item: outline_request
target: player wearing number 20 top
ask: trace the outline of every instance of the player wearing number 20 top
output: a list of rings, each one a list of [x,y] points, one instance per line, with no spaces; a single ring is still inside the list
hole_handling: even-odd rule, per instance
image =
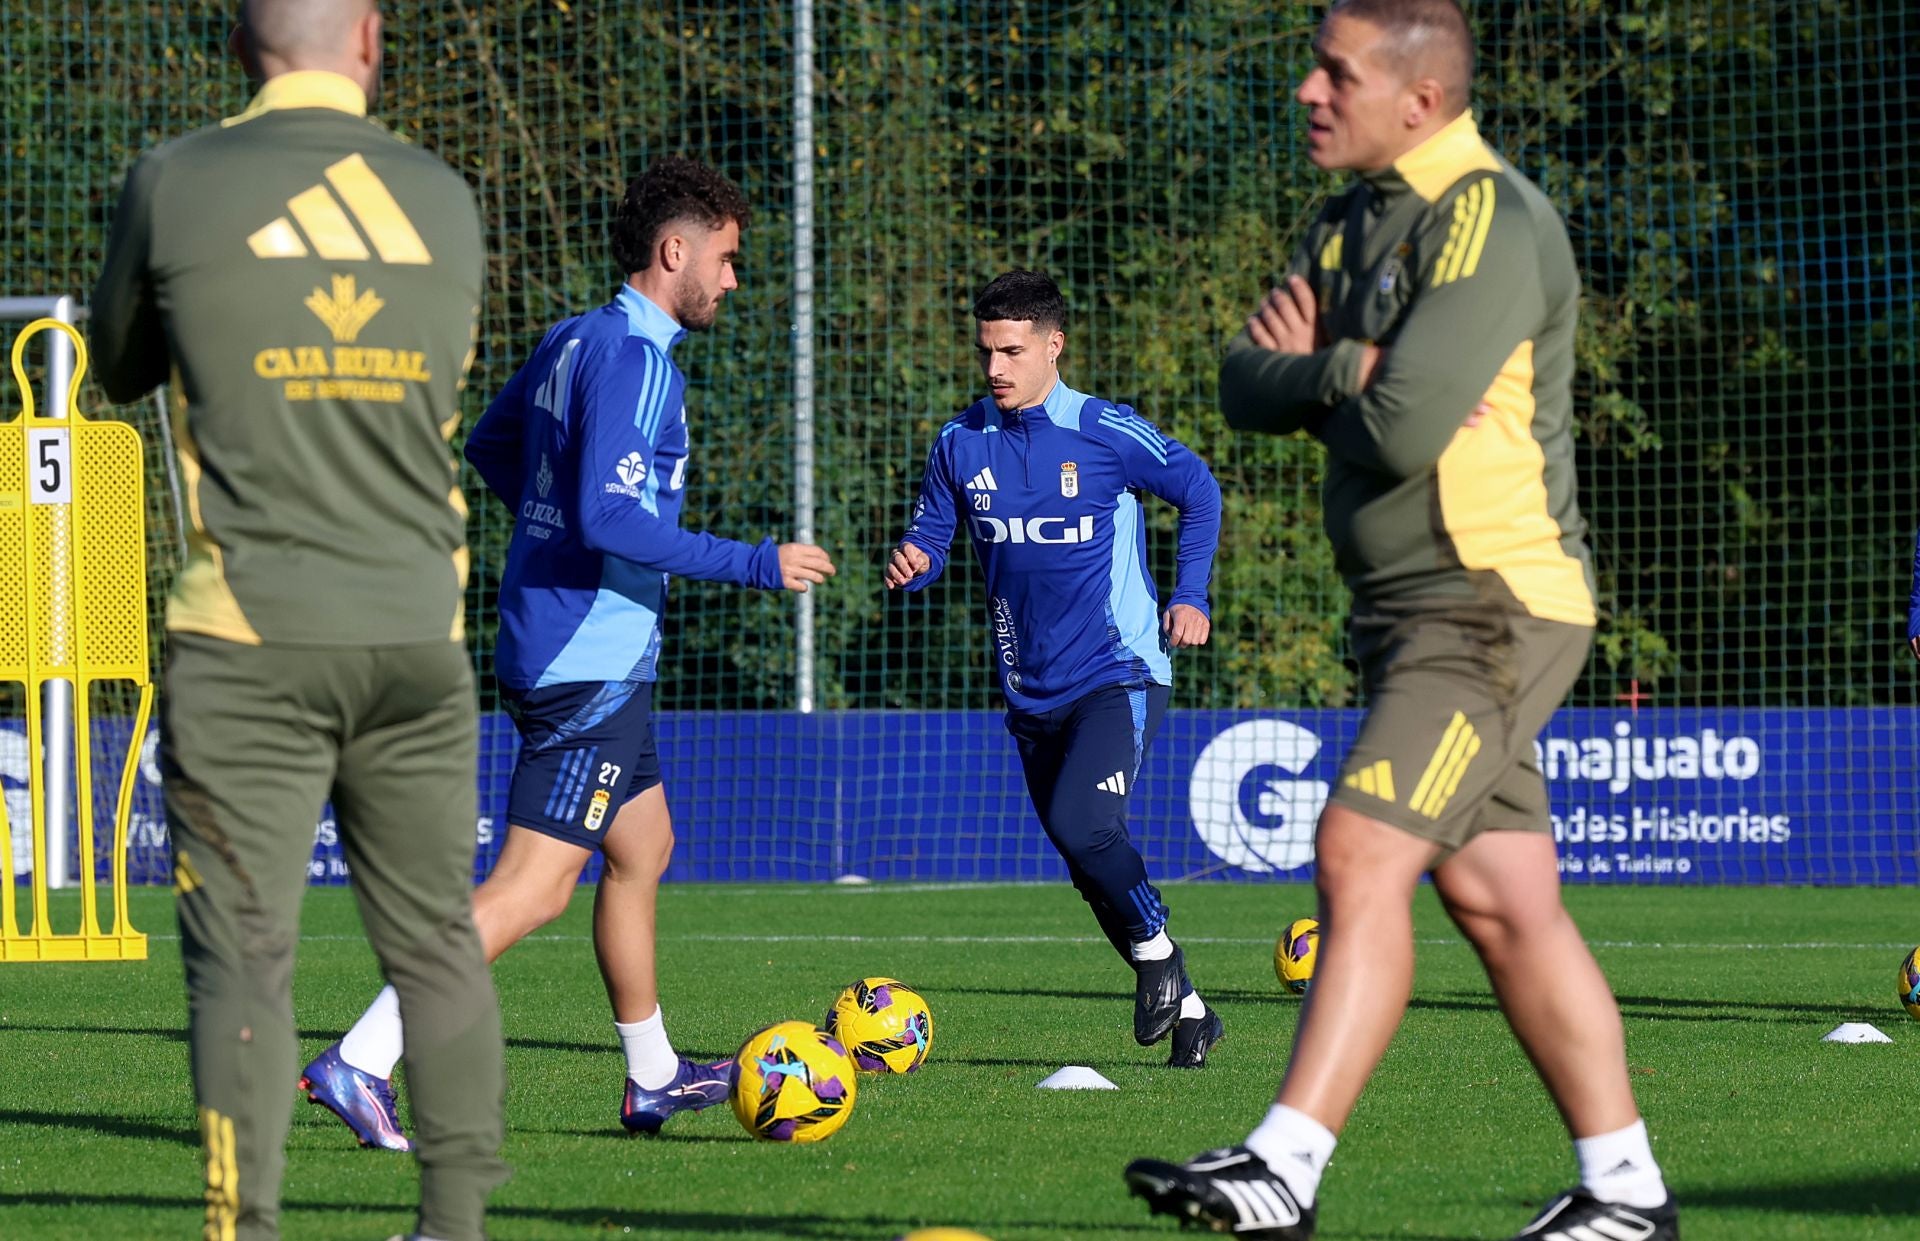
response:
[[[1220,1019],[1196,994],[1166,927],[1168,912],[1127,832],[1128,806],[1143,758],[1165,710],[1171,683],[1170,649],[1205,643],[1210,628],[1207,589],[1220,526],[1220,491],[1203,460],[1128,408],[1075,391],[1060,379],[1056,362],[1064,346],[1064,300],[1051,278],[1017,270],[991,281],[975,304],[977,354],[991,394],[944,425],[931,451],[912,525],[889,558],[886,586],[917,591],[941,575],[956,527],[964,521],[988,588],[993,662],[1036,812],[1107,938],[1135,972],[1135,1038],[1147,1046],[1173,1035],[1169,1065],[1199,1068],[1221,1033]],[[1180,512],[1176,581],[1164,615],[1147,569],[1141,493],[1169,500]]]

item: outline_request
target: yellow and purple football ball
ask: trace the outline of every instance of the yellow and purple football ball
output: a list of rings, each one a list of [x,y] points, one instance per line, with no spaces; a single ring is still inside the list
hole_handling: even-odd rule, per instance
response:
[[[839,994],[823,1021],[824,1029],[846,1047],[858,1070],[869,1072],[910,1073],[918,1069],[928,1056],[933,1038],[933,1025],[929,1006],[919,993],[894,978],[870,976],[850,984]]]
[[[1897,996],[1907,1012],[1916,1019],[1920,1019],[1920,946],[1907,953],[1900,967]]]
[[[1298,995],[1307,992],[1316,965],[1321,925],[1313,918],[1299,918],[1290,923],[1276,942],[1274,952],[1274,966],[1277,977],[1289,992]]]
[[[733,1112],[744,1127],[758,1139],[802,1143],[824,1140],[844,1125],[856,1101],[856,1071],[842,1043],[806,1021],[785,1021],[766,1027],[749,1038],[735,1057],[735,1079],[730,1098]]]

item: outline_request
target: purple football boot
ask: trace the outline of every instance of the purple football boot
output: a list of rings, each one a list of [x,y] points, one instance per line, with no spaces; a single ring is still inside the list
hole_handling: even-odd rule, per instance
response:
[[[731,1059],[708,1063],[681,1058],[675,1077],[663,1087],[651,1090],[643,1088],[630,1078],[626,1080],[620,1122],[633,1133],[657,1134],[667,1119],[678,1112],[701,1110],[727,1101],[733,1081],[734,1065]]]
[[[407,1152],[413,1147],[401,1128],[397,1116],[395,1096],[390,1080],[373,1076],[346,1063],[339,1055],[340,1043],[334,1043],[304,1069],[298,1085],[311,1101],[329,1109],[347,1124],[362,1146]]]

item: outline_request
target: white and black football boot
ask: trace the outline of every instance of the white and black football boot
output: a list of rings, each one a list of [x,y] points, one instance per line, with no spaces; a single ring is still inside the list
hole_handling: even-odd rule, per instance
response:
[[[1315,1225],[1315,1208],[1301,1205],[1290,1188],[1254,1153],[1242,1145],[1204,1152],[1183,1164],[1147,1159],[1134,1160],[1124,1174],[1132,1194],[1145,1200],[1153,1213],[1171,1215],[1221,1233],[1270,1241],[1310,1241]]]
[[[1601,1202],[1583,1187],[1577,1187],[1560,1195],[1545,1207],[1530,1224],[1514,1237],[1512,1241],[1678,1241],[1677,1209],[1671,1193],[1659,1207],[1643,1208]]]

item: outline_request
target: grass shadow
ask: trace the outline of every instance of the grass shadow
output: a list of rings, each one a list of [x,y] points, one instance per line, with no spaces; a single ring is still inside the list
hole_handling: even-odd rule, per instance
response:
[[[802,1213],[783,1215],[686,1211],[621,1210],[592,1207],[525,1206],[495,1203],[488,1208],[489,1217],[592,1228],[624,1225],[711,1233],[715,1237],[735,1238],[744,1235],[791,1238],[801,1241],[842,1241],[851,1235],[885,1237],[921,1226],[896,1217]],[[120,1207],[197,1210],[204,1206],[200,1197],[88,1192],[71,1194],[43,1191],[7,1196],[6,1206],[72,1207]],[[390,1202],[343,1203],[329,1200],[287,1199],[282,1202],[282,1212],[374,1214],[409,1214],[418,1209],[414,1203]],[[978,1221],[979,1228],[1060,1231],[1074,1226],[1059,1220],[993,1220]],[[1101,1233],[1166,1233],[1165,1224],[1145,1221],[1100,1224]]]
[[[1770,1180],[1761,1184],[1699,1189],[1680,1188],[1677,1195],[1683,1210],[1694,1207],[1738,1208],[1760,1211],[1864,1217],[1920,1217],[1920,1197],[1916,1196],[1913,1172],[1888,1171],[1822,1181]]]
[[[47,1126],[146,1141],[159,1141],[197,1147],[201,1141],[198,1131],[186,1125],[172,1125],[157,1121],[143,1121],[120,1117],[14,1110],[0,1110],[0,1125],[22,1125]]]
[[[77,1035],[106,1035],[150,1038],[184,1044],[189,1040],[185,1027],[148,1026],[144,1027],[103,1024],[92,1025],[41,1023],[26,1021],[9,1021],[0,1032],[26,1032]],[[606,1042],[592,1043],[523,1037],[507,1037],[504,1044],[509,1048],[595,1055],[620,1052],[618,1041],[610,1037]],[[296,1032],[303,1045],[317,1043],[330,1045],[344,1036],[345,1031],[301,1029]],[[731,1057],[736,1049],[719,1050],[698,1048],[681,1048],[680,1053],[691,1059],[713,1061]]]

